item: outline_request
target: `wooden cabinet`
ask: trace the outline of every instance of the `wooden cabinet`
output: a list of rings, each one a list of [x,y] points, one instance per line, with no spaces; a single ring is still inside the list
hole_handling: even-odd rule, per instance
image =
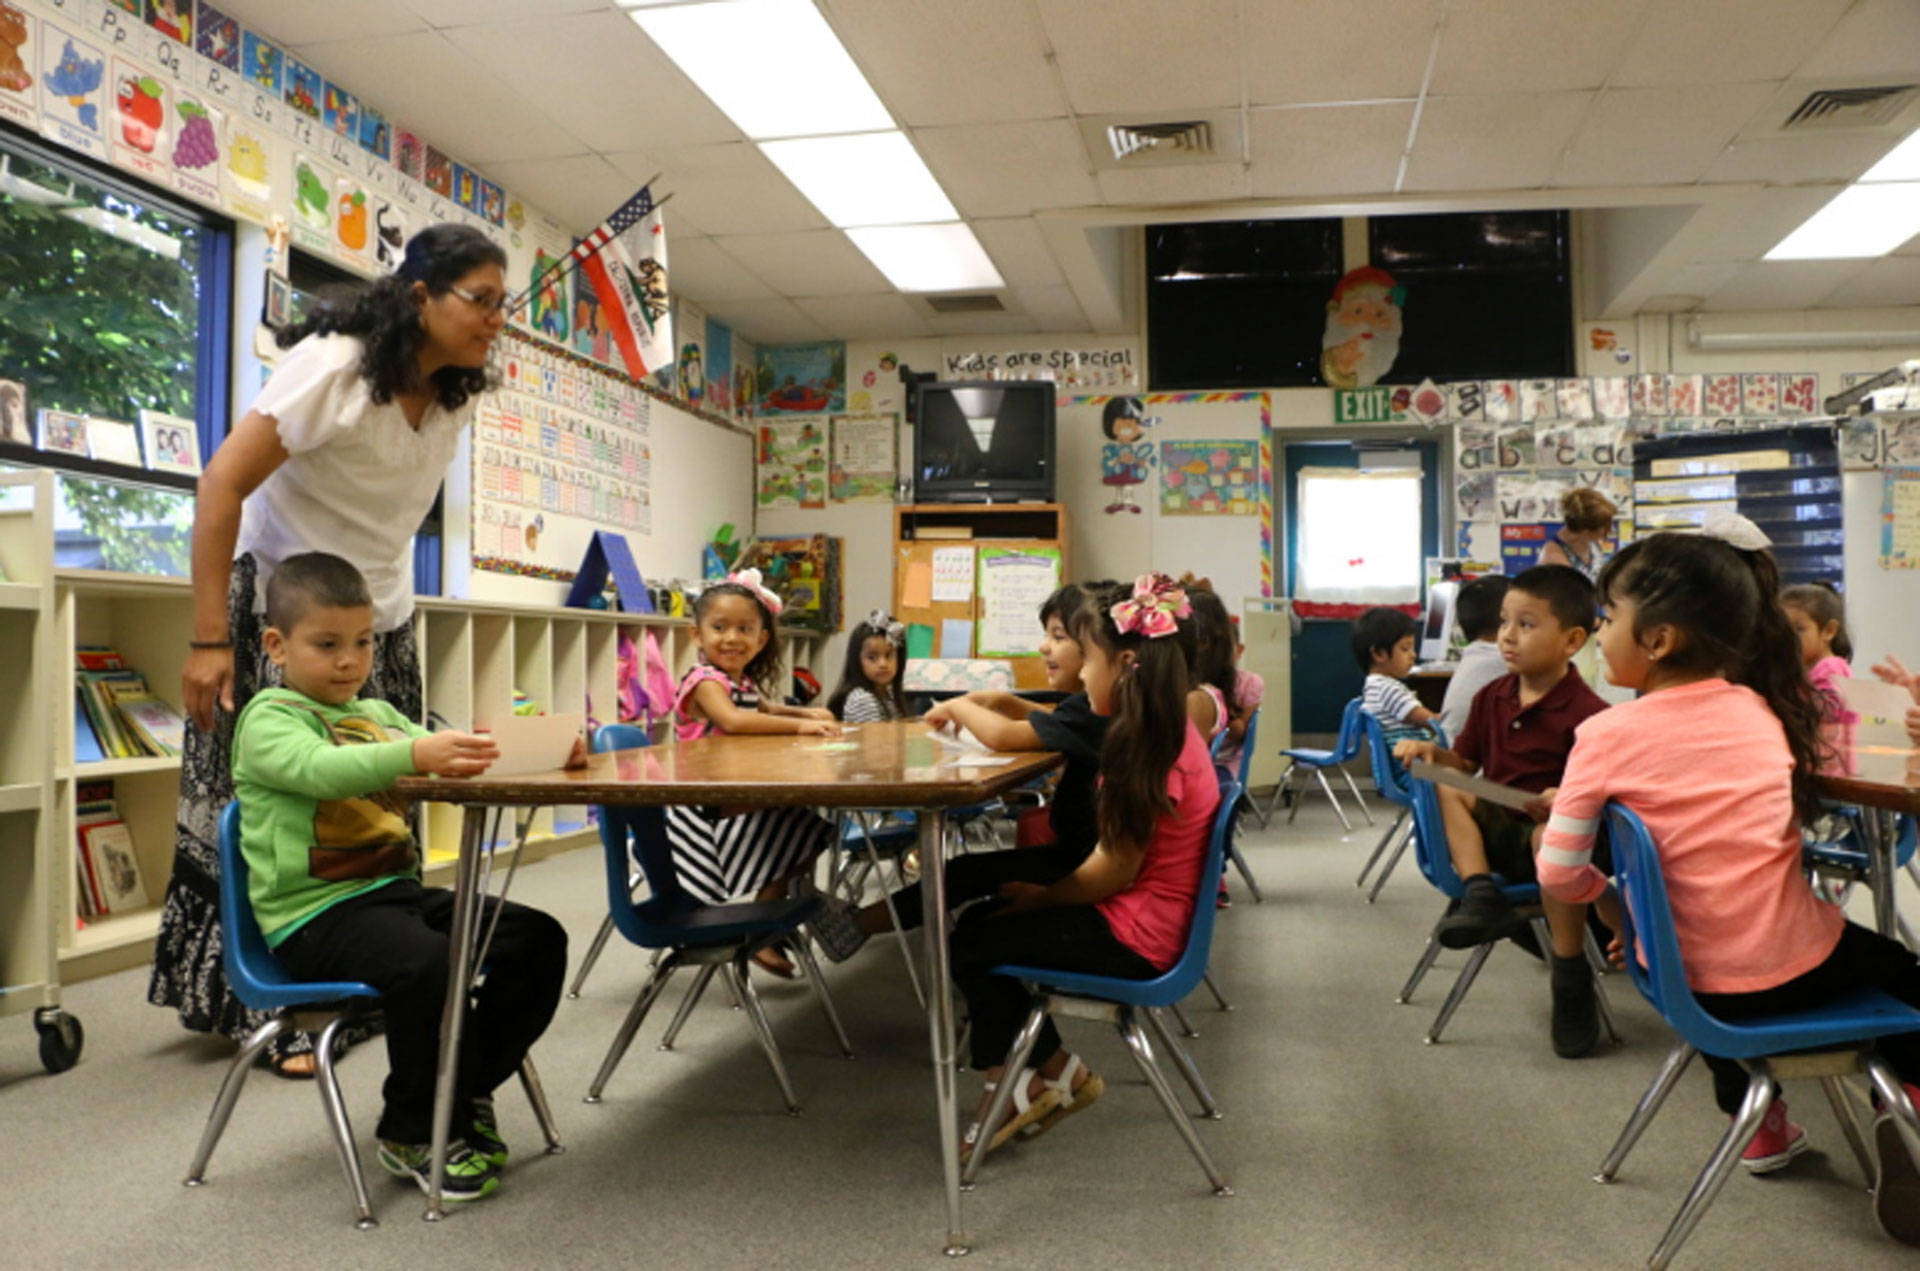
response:
[[[1055,504],[903,505],[896,506],[893,561],[893,614],[904,623],[929,627],[933,634],[932,653],[942,657],[960,656],[944,642],[949,622],[963,621],[972,628],[965,656],[995,656],[997,651],[983,650],[979,642],[984,612],[979,581],[983,567],[982,549],[997,549],[1058,557],[1058,581],[1073,579],[1068,552],[1067,515],[1063,506]],[[964,598],[939,598],[933,585],[941,552],[967,553],[974,582]],[[1043,689],[1047,686],[1042,660],[1036,655],[1010,656],[1017,689]],[[1035,604],[1034,627],[1039,627]]]

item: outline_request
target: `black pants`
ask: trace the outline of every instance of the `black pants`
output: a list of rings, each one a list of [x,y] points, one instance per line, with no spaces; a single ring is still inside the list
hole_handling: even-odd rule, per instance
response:
[[[381,991],[390,1070],[383,1089],[384,1109],[376,1133],[381,1138],[405,1144],[430,1142],[440,1026],[449,969],[450,931],[454,911],[453,892],[402,879],[324,910],[274,950],[287,971],[300,979],[361,981]],[[498,906],[500,915],[481,983],[465,1021],[456,1089],[455,1135],[462,1133],[471,1100],[486,1096],[515,1073],[534,1041],[544,1032],[557,1006],[565,975],[567,935],[559,923],[541,910],[488,898],[486,923]]]
[[[957,911],[971,902],[996,896],[1002,882],[1017,881],[1050,884],[1074,872],[1090,853],[1090,847],[1053,845],[962,855],[946,863],[946,887],[949,912]],[[916,882],[889,897],[905,930],[917,929],[923,922],[922,884]]]
[[[1774,988],[1746,994],[1696,993],[1697,1000],[1710,1014],[1730,1022],[1746,1018],[1823,1006],[1850,991],[1865,987],[1876,988],[1911,1006],[1920,1007],[1920,958],[1897,941],[1849,921],[1832,953],[1817,967]],[[1735,1060],[1703,1055],[1713,1074],[1716,1103],[1730,1116],[1738,1112],[1749,1082],[1747,1071]],[[1920,1086],[1920,1032],[1884,1036],[1875,1047],[1904,1083]]]

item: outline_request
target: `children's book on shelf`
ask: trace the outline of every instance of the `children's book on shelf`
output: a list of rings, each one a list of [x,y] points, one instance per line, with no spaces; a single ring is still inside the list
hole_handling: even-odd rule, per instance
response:
[[[87,825],[79,830],[105,913],[121,913],[146,907],[148,901],[129,829],[125,822],[117,819]]]
[[[183,744],[185,722],[177,709],[152,693],[143,676],[127,667],[117,651],[99,646],[83,646],[76,648],[76,678],[82,712],[91,729],[94,747],[90,748],[76,720],[76,761],[87,762],[91,748],[97,748],[105,758],[165,757],[179,754]]]
[[[111,781],[89,781],[78,783],[75,794],[76,839],[75,843],[76,891],[80,916],[84,918],[103,916],[111,911],[104,902],[97,865],[87,845],[88,831],[94,827],[111,823],[121,823]]]

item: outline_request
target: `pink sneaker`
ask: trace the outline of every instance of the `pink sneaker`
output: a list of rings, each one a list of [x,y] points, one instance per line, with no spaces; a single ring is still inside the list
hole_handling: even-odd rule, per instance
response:
[[[1758,1130],[1743,1152],[1741,1162],[1745,1169],[1751,1174],[1767,1174],[1781,1169],[1808,1146],[1804,1129],[1789,1119],[1786,1101],[1777,1097],[1769,1108]]]

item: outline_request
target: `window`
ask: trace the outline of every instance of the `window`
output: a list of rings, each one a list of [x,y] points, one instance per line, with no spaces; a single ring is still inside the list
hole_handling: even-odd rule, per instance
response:
[[[36,439],[38,411],[48,408],[137,424],[142,409],[195,419],[203,458],[226,432],[231,236],[225,221],[10,130],[0,130],[0,379],[22,382]],[[193,480],[75,456],[0,444],[0,462],[46,466],[61,471],[56,519],[57,564],[184,574]]]
[[[1295,599],[1318,604],[1366,606],[1414,604],[1421,598],[1422,472],[1418,466],[1374,469],[1303,467],[1298,474],[1298,530],[1300,538]]]

